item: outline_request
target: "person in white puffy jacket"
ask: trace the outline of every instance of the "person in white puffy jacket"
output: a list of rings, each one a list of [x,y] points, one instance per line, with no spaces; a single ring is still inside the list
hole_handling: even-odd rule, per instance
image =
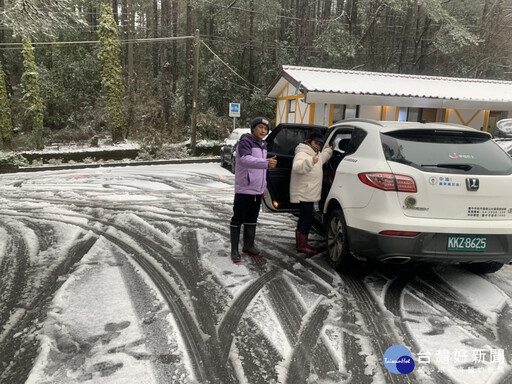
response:
[[[319,201],[321,197],[323,170],[322,166],[331,158],[333,152],[331,147],[327,146],[322,150],[325,141],[322,133],[313,130],[308,139],[298,145],[295,150],[290,183],[290,201],[293,203],[299,203],[299,217],[295,233],[296,245],[297,250],[312,256],[318,252],[308,245],[308,236],[313,223],[313,217],[314,203]]]

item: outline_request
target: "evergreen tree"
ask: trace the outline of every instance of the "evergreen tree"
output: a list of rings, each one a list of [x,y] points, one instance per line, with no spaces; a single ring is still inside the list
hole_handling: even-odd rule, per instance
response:
[[[125,120],[123,112],[123,94],[122,71],[120,59],[120,45],[118,31],[115,22],[112,9],[110,5],[103,3],[101,8],[101,12],[98,32],[100,40],[100,50],[99,55],[102,65],[102,84],[105,94],[105,99],[109,120],[109,124],[113,143],[121,142],[124,138],[123,131],[125,124]]]
[[[32,131],[34,140],[35,148],[40,149],[44,148],[43,140],[43,126],[44,110],[42,98],[40,93],[38,69],[36,64],[34,50],[30,38],[26,36],[23,39],[23,45],[24,71],[22,78],[25,87],[24,91],[23,100],[26,106],[28,124]]]
[[[12,30],[15,35],[29,35],[35,38],[39,34],[52,35],[58,30],[74,26],[85,25],[85,23],[76,11],[78,8],[75,0],[13,0],[9,1],[3,1],[3,7],[0,16],[3,25]]]
[[[11,144],[13,128],[12,124],[11,111],[8,98],[5,84],[4,73],[3,68],[0,62],[0,145],[9,148]]]

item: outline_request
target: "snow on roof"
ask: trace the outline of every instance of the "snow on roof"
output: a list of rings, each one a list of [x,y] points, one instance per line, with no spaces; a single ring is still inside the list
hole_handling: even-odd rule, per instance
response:
[[[456,78],[359,71],[292,66],[283,66],[281,72],[269,89],[268,96],[277,98],[287,81],[299,89],[306,97],[306,102],[348,103],[382,105],[395,105],[444,108],[450,107],[459,108],[498,109],[512,110],[512,81],[474,79],[470,78]],[[409,99],[405,104],[405,99]]]

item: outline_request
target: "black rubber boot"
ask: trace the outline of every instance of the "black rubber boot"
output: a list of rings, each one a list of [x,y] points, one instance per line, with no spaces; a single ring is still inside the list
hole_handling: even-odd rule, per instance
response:
[[[240,233],[241,227],[239,226],[230,225],[230,229],[231,251],[231,258],[233,262],[234,263],[238,263],[242,261],[241,254],[240,256],[239,249],[239,245]]]
[[[242,252],[244,255],[248,255],[257,258],[264,257],[260,250],[256,249],[254,245],[255,236],[256,230],[256,224],[244,224],[244,234],[243,239],[244,243]]]

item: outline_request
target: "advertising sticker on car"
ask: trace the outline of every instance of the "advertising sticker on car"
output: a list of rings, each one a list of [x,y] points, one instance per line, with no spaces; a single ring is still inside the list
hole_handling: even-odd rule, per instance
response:
[[[484,252],[486,249],[486,236],[476,235],[449,235],[447,245],[447,251],[459,251],[480,252]]]

